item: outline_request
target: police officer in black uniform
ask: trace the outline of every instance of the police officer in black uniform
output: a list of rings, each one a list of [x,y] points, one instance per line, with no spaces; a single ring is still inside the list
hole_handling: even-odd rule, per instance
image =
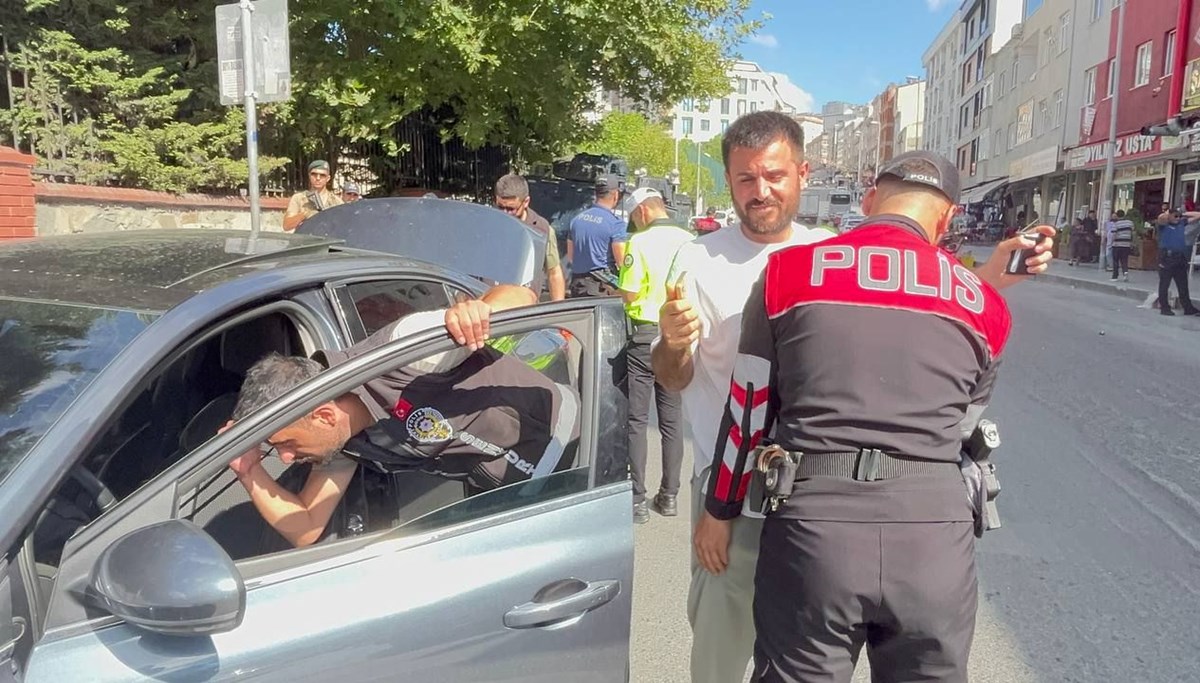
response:
[[[526,288],[501,285],[492,289],[479,301],[462,302],[449,310],[411,314],[348,349],[320,351],[314,359],[272,355],[258,361],[248,372],[232,417],[236,421],[320,373],[326,365],[337,365],[405,335],[446,324],[448,330],[464,347],[390,371],[338,398],[315,407],[305,417],[273,434],[267,442],[285,463],[311,463],[315,465],[298,495],[285,490],[261,467],[262,451],[256,448],[229,463],[265,520],[296,547],[318,541],[359,464],[379,472],[420,471],[465,481],[473,491],[482,491],[551,474],[566,464],[565,447],[578,436],[579,399],[572,389],[558,384],[520,359],[483,345],[480,324],[493,311],[536,303],[536,296]]]
[[[977,602],[974,558],[975,516],[959,465],[961,448],[987,405],[1012,322],[1000,294],[936,246],[955,214],[960,181],[953,164],[929,152],[900,154],[881,169],[877,184],[862,201],[869,219],[853,231],[823,242],[774,253],[746,305],[729,401],[714,461],[720,465],[707,490],[706,511],[719,520],[739,515],[752,469],[786,461],[791,465],[782,495],[769,501],[756,574],[754,614],[757,633],[754,680],[774,682],[849,681],[862,647],[866,643],[875,681],[965,681]]]

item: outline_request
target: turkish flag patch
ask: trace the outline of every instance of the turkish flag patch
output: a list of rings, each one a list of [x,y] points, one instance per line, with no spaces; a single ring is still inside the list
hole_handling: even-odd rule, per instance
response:
[[[401,397],[394,407],[392,412],[395,417],[400,420],[406,420],[414,408],[413,404]]]

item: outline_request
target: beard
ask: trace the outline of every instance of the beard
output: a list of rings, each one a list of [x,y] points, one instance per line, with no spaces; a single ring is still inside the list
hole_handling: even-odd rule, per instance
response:
[[[800,197],[798,193],[782,202],[771,198],[764,200],[752,200],[744,206],[734,204],[735,211],[743,226],[753,233],[761,235],[771,235],[780,233],[791,225],[798,210]],[[777,214],[773,218],[769,212],[773,208],[777,210]]]

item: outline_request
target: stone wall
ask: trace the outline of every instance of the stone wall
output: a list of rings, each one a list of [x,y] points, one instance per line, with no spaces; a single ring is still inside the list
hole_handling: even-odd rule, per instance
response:
[[[193,228],[250,229],[249,201],[240,198],[222,197],[194,194],[181,195],[132,189],[34,182],[34,193],[36,200],[36,229],[39,236],[122,230]],[[283,214],[288,200],[279,198],[261,198],[262,230],[267,231],[281,231]]]

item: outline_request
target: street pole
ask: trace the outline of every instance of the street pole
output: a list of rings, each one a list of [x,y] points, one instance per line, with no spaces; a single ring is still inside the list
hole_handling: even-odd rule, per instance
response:
[[[249,252],[254,253],[256,240],[259,234],[261,217],[259,191],[256,108],[253,37],[252,15],[254,10],[251,0],[241,0],[239,4],[242,17],[243,77],[246,124],[247,159],[248,165],[248,189],[251,217],[251,234],[249,242]]]
[[[1109,84],[1113,91],[1110,113],[1110,121],[1106,162],[1102,185],[1100,221],[1098,227],[1100,231],[1100,252],[1098,258],[1098,270],[1102,271],[1106,270],[1107,226],[1111,218],[1113,200],[1115,164],[1115,146],[1117,131],[1117,116],[1121,92],[1120,80],[1122,61],[1122,48],[1126,5],[1128,0],[1118,0],[1120,4],[1116,40],[1116,53],[1113,71],[1115,82]],[[1182,73],[1175,76],[1182,77]]]
[[[701,207],[701,201],[702,193],[700,185],[701,177],[701,144],[697,135],[696,142],[696,184],[697,206]],[[699,212],[702,209],[698,209]]]

